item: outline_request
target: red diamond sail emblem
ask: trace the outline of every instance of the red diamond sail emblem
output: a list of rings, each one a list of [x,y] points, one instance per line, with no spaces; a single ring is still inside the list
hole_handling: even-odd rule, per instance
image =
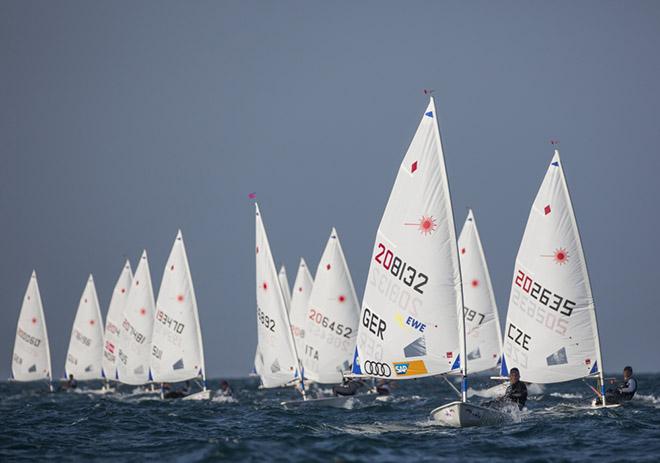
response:
[[[546,215],[547,215],[551,213],[551,209],[550,205],[546,205],[544,209],[545,216]]]
[[[417,170],[418,166],[418,162],[416,161],[414,161],[411,166],[411,173],[413,173]]]

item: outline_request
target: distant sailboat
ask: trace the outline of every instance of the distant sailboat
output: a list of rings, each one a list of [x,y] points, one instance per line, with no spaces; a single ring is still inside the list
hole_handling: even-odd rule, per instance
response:
[[[473,212],[470,208],[458,241],[459,253],[462,276],[466,335],[466,350],[471,373],[476,373],[494,368],[499,364],[502,344],[500,322],[488,268]]]
[[[151,352],[151,345],[155,311],[155,305],[153,291],[146,249],[140,259],[132,282],[127,301],[123,309],[121,330],[119,340],[118,357],[116,379],[123,383],[133,385],[143,385],[152,381],[149,369]]]
[[[129,260],[127,259],[113,290],[105,322],[104,342],[102,364],[104,377],[108,380],[116,378],[117,360],[118,356],[119,340],[123,318],[123,311],[126,304],[133,276]]]
[[[291,291],[287,276],[286,269],[284,265],[282,265],[279,272],[278,277],[287,310],[290,311],[292,295],[291,296]]]
[[[49,387],[52,392],[52,372],[48,338],[45,318],[37,280],[36,272],[33,271],[26,290],[18,320],[12,362],[12,379],[16,381],[28,381],[45,380],[49,382]]]
[[[256,215],[255,219],[256,225],[256,287],[258,342],[255,364],[255,369],[261,380],[262,386],[266,388],[280,387],[292,384],[295,380],[300,379],[299,362],[291,330],[289,317],[277,272],[273,260],[268,240],[258,205],[255,203]]]
[[[573,209],[558,150],[554,154],[532,207],[516,260],[505,328],[504,351],[500,372],[504,377],[512,367],[518,367],[522,381],[541,384],[562,382],[583,378],[598,378],[600,394],[604,395],[603,370],[595,308],[586,262]]]
[[[103,324],[97,295],[92,275],[90,275],[81,296],[72,329],[65,365],[65,376],[73,375],[76,380],[89,380],[102,379],[103,335]]]
[[[309,306],[309,300],[314,282],[305,261],[301,258],[293,288],[293,292],[289,314],[292,332],[296,346],[297,352],[303,353],[305,348],[306,328],[306,323]]]
[[[206,388],[206,378],[203,347],[197,304],[190,270],[182,234],[179,229],[164,271],[157,299],[155,319],[152,338],[151,361],[150,365],[153,382],[180,382],[198,378],[202,380],[202,391],[187,395],[184,399],[209,399],[211,391]]]
[[[327,384],[340,383],[345,374],[349,374],[356,342],[359,314],[359,305],[351,277],[336,230],[333,228],[322,256],[317,267],[316,276],[308,304],[305,333],[305,349],[301,356],[305,377],[315,382]]]

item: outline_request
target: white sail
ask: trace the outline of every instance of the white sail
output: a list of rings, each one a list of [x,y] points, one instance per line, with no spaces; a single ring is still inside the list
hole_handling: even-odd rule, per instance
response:
[[[474,373],[487,370],[496,367],[500,359],[502,342],[498,312],[487,265],[473,212],[470,209],[458,240],[458,244],[463,286],[464,310],[466,329],[467,358],[470,372]]]
[[[36,272],[33,271],[25,293],[17,325],[16,335],[12,360],[12,379],[19,381],[29,381],[46,379],[50,381],[52,377],[51,370],[51,363],[47,331],[40,294],[37,281]]]
[[[285,266],[282,265],[279,272],[278,277],[287,310],[290,311],[292,297]]]
[[[109,379],[115,379],[116,375],[116,371],[118,344],[123,316],[123,310],[127,300],[133,276],[129,260],[127,259],[113,290],[105,322],[104,343],[102,365],[104,376]]]
[[[256,288],[257,310],[258,343],[257,352],[258,359],[255,360],[255,367],[265,388],[284,386],[298,375],[298,361],[292,334],[287,310],[265,230],[259,210],[255,203],[256,211]]]
[[[594,304],[585,259],[573,210],[558,151],[556,150],[531,209],[516,261],[504,335],[504,353],[502,363],[502,373],[506,374],[511,367],[519,368],[522,380],[535,383],[549,383],[562,382],[597,374],[602,367]]]
[[[119,341],[117,369],[117,379],[123,383],[134,385],[141,385],[150,381],[150,373],[149,369],[150,361],[152,333],[155,313],[155,305],[152,285],[146,249],[141,257],[132,282],[127,301],[123,310],[121,330]]]
[[[179,229],[165,268],[156,303],[156,311],[152,338],[151,361],[151,373],[154,382],[177,382],[205,376],[203,348],[196,298],[182,234]]]
[[[405,379],[446,373],[459,367],[461,344],[459,334],[462,329],[462,292],[458,253],[450,195],[434,102],[432,97],[402,162],[376,236],[362,307],[353,372],[381,378]]]
[[[304,369],[305,377],[319,383],[336,383],[341,382],[345,372],[349,374],[355,348],[359,315],[359,305],[351,277],[336,230],[333,228],[317,268],[316,275],[308,305],[305,334],[304,349],[300,354]]]
[[[74,379],[83,380],[102,379],[103,335],[103,324],[96,290],[92,274],[90,275],[80,299],[71,334],[65,365],[65,376],[73,375]]]
[[[297,351],[300,355],[304,354],[306,333],[306,323],[309,306],[308,304],[314,282],[305,261],[301,258],[293,288],[293,292],[289,314],[292,332],[296,346]]]

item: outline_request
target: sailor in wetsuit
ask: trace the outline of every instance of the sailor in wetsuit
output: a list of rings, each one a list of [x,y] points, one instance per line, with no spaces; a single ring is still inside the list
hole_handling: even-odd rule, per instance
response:
[[[520,374],[518,368],[512,368],[509,373],[509,379],[510,383],[506,390],[505,395],[483,405],[494,407],[499,407],[513,403],[517,404],[520,410],[522,410],[527,400],[527,389],[525,384],[520,379]]]
[[[62,387],[62,389],[71,390],[77,388],[77,382],[74,378],[73,374],[69,374],[69,377],[67,381]]]
[[[351,378],[346,378],[346,376],[343,380],[342,385],[337,385],[332,388],[333,392],[336,396],[351,396],[355,395],[360,388],[364,386],[364,384],[362,381]]]
[[[161,387],[162,391],[162,397],[165,399],[171,399],[182,398],[189,395],[190,387],[190,382],[186,380],[185,386],[177,389],[173,391],[169,383],[163,383]]]
[[[637,388],[637,383],[635,378],[633,378],[633,370],[631,366],[626,366],[623,371],[623,382],[613,389],[611,388],[607,390],[605,396],[606,404],[619,404],[623,402],[631,400],[635,395]],[[597,406],[601,404],[600,397],[596,401]]]

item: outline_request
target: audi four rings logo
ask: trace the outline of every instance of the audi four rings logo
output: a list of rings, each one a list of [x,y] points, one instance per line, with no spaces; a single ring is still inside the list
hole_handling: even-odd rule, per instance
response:
[[[364,370],[367,374],[380,376],[387,377],[391,377],[391,369],[389,365],[385,363],[382,363],[370,361],[366,361],[364,364]]]

